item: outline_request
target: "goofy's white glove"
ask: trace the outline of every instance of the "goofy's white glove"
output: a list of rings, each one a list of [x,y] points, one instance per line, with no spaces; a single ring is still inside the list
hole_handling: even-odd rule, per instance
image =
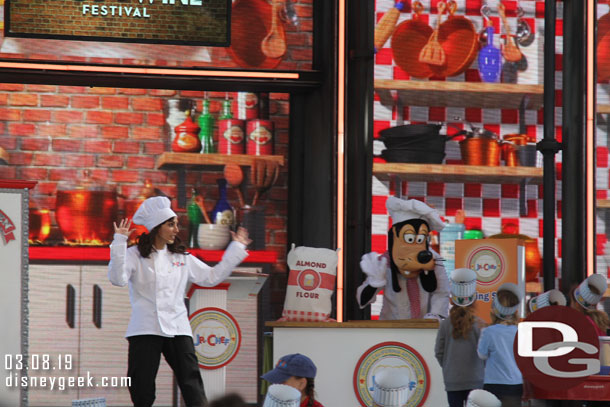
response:
[[[386,276],[387,262],[386,258],[374,252],[371,252],[363,255],[360,262],[360,266],[362,270],[367,276],[365,283],[375,288],[386,286]]]

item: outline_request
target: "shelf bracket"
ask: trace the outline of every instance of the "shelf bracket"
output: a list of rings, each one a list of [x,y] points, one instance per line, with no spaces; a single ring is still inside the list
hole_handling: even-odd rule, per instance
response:
[[[521,217],[527,217],[528,215],[527,196],[527,185],[529,180],[527,179],[522,179],[520,182],[519,187],[520,185],[519,192],[519,212]]]

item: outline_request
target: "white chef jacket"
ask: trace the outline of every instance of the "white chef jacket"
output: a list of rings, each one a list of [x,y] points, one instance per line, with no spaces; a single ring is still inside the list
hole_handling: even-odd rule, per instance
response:
[[[108,276],[111,283],[117,286],[129,285],[129,292],[132,312],[125,337],[137,335],[156,335],[168,337],[179,335],[193,336],[184,299],[188,282],[192,282],[201,286],[212,287],[225,280],[247,255],[244,244],[233,240],[226,250],[220,263],[212,268],[193,256],[169,252],[166,247],[161,250],[153,250],[148,259],[140,256],[137,246],[127,247],[127,235],[115,234],[111,247],[111,258],[108,268]]]
[[[400,274],[396,277],[401,290],[400,292],[395,292],[392,286],[391,269],[389,263],[386,272],[386,283],[385,287],[379,287],[369,302],[365,304],[359,304],[361,309],[376,300],[376,296],[380,289],[384,289],[383,296],[383,303],[379,318],[381,320],[411,319],[411,306],[407,292],[407,278]],[[448,277],[444,267],[439,260],[440,256],[435,252],[431,250],[436,261],[434,272],[436,276],[437,284],[436,290],[430,293],[424,290],[418,276],[416,280],[419,288],[421,309],[419,314],[423,317],[427,314],[433,314],[447,318],[449,307],[449,298],[450,294]],[[362,291],[368,284],[366,280],[357,290],[357,299],[360,301]]]

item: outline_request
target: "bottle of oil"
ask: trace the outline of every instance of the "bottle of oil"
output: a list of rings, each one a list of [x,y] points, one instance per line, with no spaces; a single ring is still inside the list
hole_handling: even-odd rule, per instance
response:
[[[210,112],[210,100],[206,97],[203,102],[202,113],[199,118],[198,121],[200,129],[199,137],[201,142],[201,153],[214,153],[216,152],[213,135],[214,131],[214,118]]]

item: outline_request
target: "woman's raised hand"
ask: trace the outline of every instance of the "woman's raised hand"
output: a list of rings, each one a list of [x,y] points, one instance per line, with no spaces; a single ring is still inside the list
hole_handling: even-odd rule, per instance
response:
[[[130,229],[133,220],[125,218],[124,219],[123,218],[118,226],[117,226],[116,222],[113,222],[114,226],[115,233],[121,234],[126,236],[129,237],[129,235],[136,229]]]
[[[249,237],[247,229],[240,227],[239,226],[237,232],[235,232],[231,231],[231,235],[233,240],[241,243],[245,245],[246,246],[248,246],[252,241]]]

